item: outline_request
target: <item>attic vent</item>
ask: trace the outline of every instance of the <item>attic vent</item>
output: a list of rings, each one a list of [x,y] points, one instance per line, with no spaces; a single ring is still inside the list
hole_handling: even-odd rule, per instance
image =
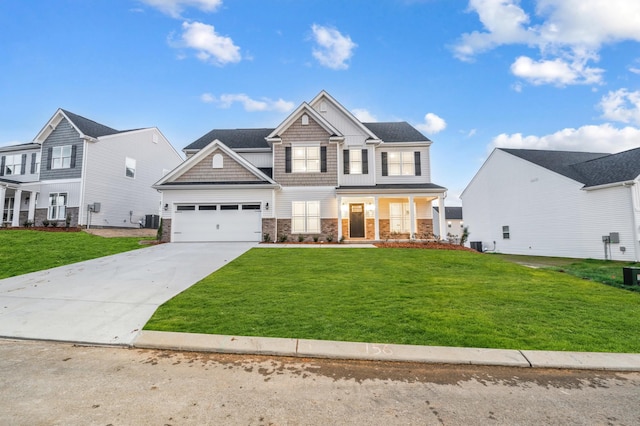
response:
[[[156,144],[158,143],[158,135],[155,133],[153,133],[152,138],[152,142]]]
[[[213,168],[223,168],[223,156],[220,154],[216,154],[213,156],[212,167]]]
[[[320,104],[320,112],[326,112],[327,110],[326,102],[324,101],[323,100]]]
[[[301,124],[304,126],[308,125],[309,123],[309,118],[306,114],[302,116],[301,120]]]

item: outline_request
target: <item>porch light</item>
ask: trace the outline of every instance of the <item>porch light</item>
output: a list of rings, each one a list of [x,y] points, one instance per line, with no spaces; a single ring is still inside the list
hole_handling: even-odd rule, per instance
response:
[[[267,201],[265,204],[265,210],[267,210],[268,212],[269,208],[269,204]]]
[[[169,210],[168,209],[168,205],[169,204],[165,203],[164,208],[165,211]]]

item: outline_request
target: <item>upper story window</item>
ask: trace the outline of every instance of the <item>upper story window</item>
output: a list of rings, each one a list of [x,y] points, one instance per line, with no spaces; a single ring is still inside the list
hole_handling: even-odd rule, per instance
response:
[[[127,157],[125,161],[125,173],[126,177],[133,178],[135,178],[136,170],[136,160],[131,158]]]
[[[381,152],[382,164],[382,176],[421,176],[421,159],[419,151],[394,151],[392,152]]]
[[[300,146],[298,147],[294,147],[292,151],[293,167],[293,173],[307,173],[320,172],[320,146]]]
[[[64,146],[53,147],[51,153],[51,169],[62,169],[71,167],[72,147],[71,145],[66,145]]]
[[[368,174],[368,153],[367,149],[352,149],[348,150],[343,150],[343,174]]]
[[[22,154],[17,154],[13,155],[9,155],[5,156],[4,161],[4,175],[6,176],[13,175],[17,175],[24,174],[24,167],[23,158]]]
[[[32,156],[31,174],[36,174],[40,172],[41,157],[41,153],[39,152],[37,153],[33,153]]]

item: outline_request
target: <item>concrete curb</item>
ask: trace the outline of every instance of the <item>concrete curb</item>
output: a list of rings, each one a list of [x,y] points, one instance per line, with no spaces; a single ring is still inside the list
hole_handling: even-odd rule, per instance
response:
[[[499,349],[465,348],[407,345],[382,344],[279,338],[249,337],[150,331],[141,331],[131,345],[136,348],[243,354],[288,356],[295,357],[344,359],[448,364],[465,364],[535,368],[579,369],[623,371],[640,371],[640,354],[588,353],[542,351],[526,351]]]

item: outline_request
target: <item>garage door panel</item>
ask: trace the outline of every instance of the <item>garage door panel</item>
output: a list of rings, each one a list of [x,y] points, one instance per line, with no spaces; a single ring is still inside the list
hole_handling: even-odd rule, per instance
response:
[[[173,241],[180,242],[194,242],[217,241],[221,242],[234,241],[261,241],[261,211],[255,209],[243,210],[241,204],[225,203],[223,209],[218,205],[214,211],[209,205],[206,209],[200,209],[198,205],[193,209],[180,205],[175,213],[175,220]]]

